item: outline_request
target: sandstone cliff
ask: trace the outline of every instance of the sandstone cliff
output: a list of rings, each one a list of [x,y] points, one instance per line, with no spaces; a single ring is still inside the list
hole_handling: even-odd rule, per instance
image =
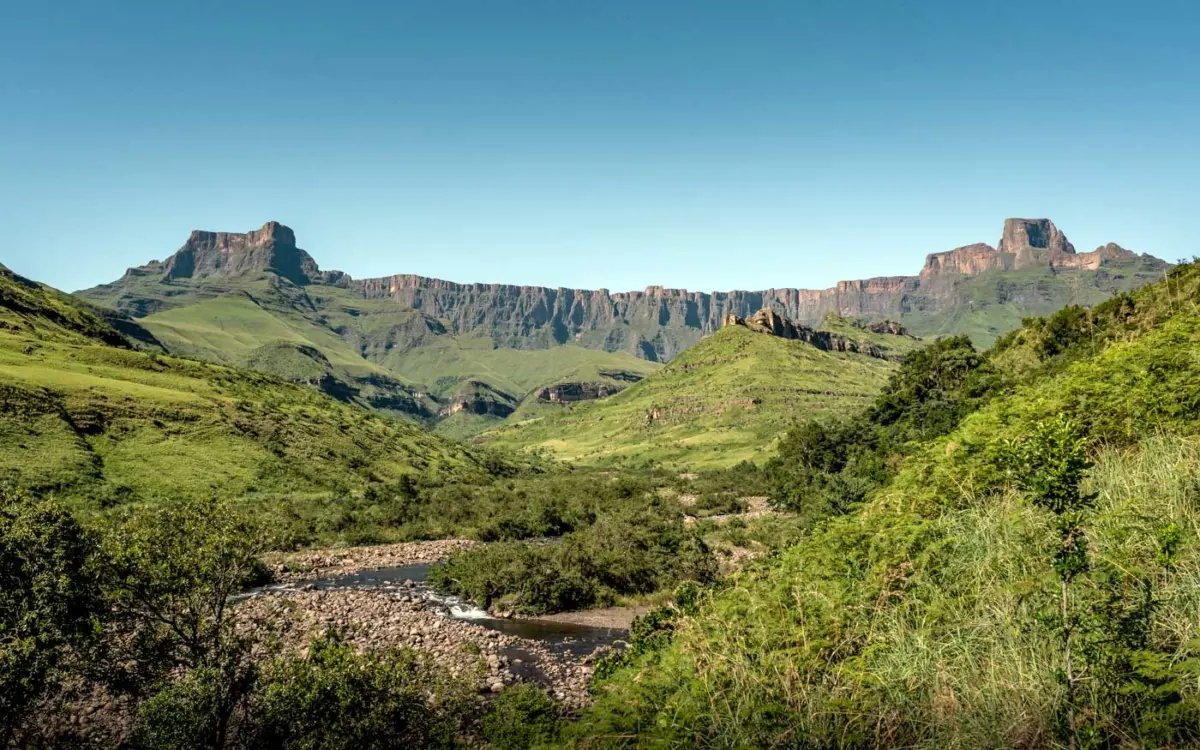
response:
[[[534,398],[539,401],[561,404],[566,404],[605,398],[622,390],[623,386],[610,383],[600,382],[582,381],[584,382],[566,382],[540,388],[534,392]]]
[[[793,321],[815,325],[828,314],[865,320],[896,319],[922,334],[967,331],[985,345],[1025,315],[1043,315],[1071,302],[1091,303],[1158,278],[1169,264],[1110,243],[1090,253],[1078,253],[1064,234],[1049,219],[1008,219],[996,247],[979,243],[928,255],[918,275],[843,281],[828,289],[773,288],[759,291],[695,292],[652,285],[639,293],[474,283],[458,283],[408,274],[355,280],[338,271],[321,271],[310,255],[297,247],[293,231],[273,221],[250,233],[193,232],[184,246],[167,260],[130,270],[124,279],[81,294],[110,304],[137,318],[173,305],[170,286],[252,274],[274,274],[302,288],[314,285],[336,285],[370,300],[393,300],[399,309],[419,312],[425,322],[419,331],[385,329],[387,349],[419,346],[424,338],[449,334],[487,335],[495,346],[523,349],[545,348],[567,343],[611,351],[627,351],[649,360],[668,361],[721,325],[726,316],[745,317],[769,308]],[[1027,273],[1016,284],[1004,281],[1006,273],[1034,268],[1042,274],[1032,281]],[[1069,289],[1053,281],[1062,274],[1077,274]],[[1014,312],[994,315],[990,308],[1009,307]],[[363,341],[357,343],[367,352],[379,342]],[[971,281],[995,278],[982,288]]]
[[[160,273],[164,280],[196,279],[270,272],[299,285],[335,282],[345,276],[339,272],[321,273],[315,261],[307,252],[297,247],[293,230],[275,221],[270,221],[257,230],[244,233],[216,232],[196,230],[191,233],[184,245],[164,262],[153,261],[144,266],[127,270],[126,276],[141,276]]]

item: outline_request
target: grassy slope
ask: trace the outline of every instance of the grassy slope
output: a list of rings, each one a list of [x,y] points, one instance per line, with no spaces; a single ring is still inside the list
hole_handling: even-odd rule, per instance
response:
[[[334,374],[346,380],[379,376],[389,377],[443,399],[452,395],[462,381],[479,380],[520,399],[541,386],[572,380],[611,381],[601,373],[618,369],[645,375],[661,366],[623,352],[613,353],[571,345],[546,349],[520,350],[495,347],[489,338],[450,336],[419,312],[401,308],[388,300],[367,300],[341,288],[316,285],[282,292],[262,277],[163,285],[149,278],[125,280],[122,293],[103,287],[87,292],[87,300],[120,308],[125,297],[157,299],[169,307],[138,320],[174,353],[240,366],[248,365],[285,377],[293,377],[289,362],[299,365],[299,377],[305,377],[311,365],[295,357],[274,356],[281,343],[316,348],[330,363]],[[501,422],[497,417],[457,414],[437,426],[438,433],[454,437],[469,437]]]
[[[684,618],[669,649],[646,655],[601,688],[601,700],[579,729],[579,735],[617,737],[640,730],[639,742],[715,746],[866,746],[947,747],[1052,746],[1062,730],[1061,636],[1042,619],[1056,608],[1059,594],[1051,563],[1055,546],[1053,518],[1016,495],[1005,457],[1006,446],[1030,433],[1037,421],[1065,414],[1081,427],[1093,446],[1096,463],[1088,486],[1098,497],[1085,522],[1094,574],[1075,584],[1087,612],[1134,607],[1148,581],[1158,600],[1141,646],[1166,657],[1140,676],[1097,661],[1081,689],[1091,706],[1118,700],[1151,712],[1152,721],[1113,727],[1084,714],[1086,724],[1114,734],[1130,747],[1161,745],[1168,726],[1193,727],[1200,691],[1192,665],[1200,626],[1200,508],[1195,495],[1200,482],[1200,312],[1193,301],[1200,290],[1200,269],[1189,267],[1134,296],[1128,319],[1073,361],[1046,370],[967,418],[956,431],[923,447],[907,461],[898,477],[860,511],[829,521],[772,563],[739,577],[697,617]],[[1016,336],[997,363],[1025,373],[1040,334],[1034,329]],[[1184,534],[1172,561],[1162,559],[1162,533],[1173,526]],[[1118,615],[1080,625],[1120,624]],[[1112,643],[1110,631],[1098,631],[1095,644]]]
[[[769,452],[772,441],[798,420],[823,417],[866,404],[877,392],[896,364],[860,355],[823,352],[809,345],[731,327],[722,329],[679,356],[658,373],[603,401],[576,404],[558,413],[505,427],[486,435],[487,440],[501,446],[547,449],[562,459],[601,465],[623,460],[652,460],[676,466],[717,467],[760,458]],[[855,331],[857,337],[885,340],[905,348],[916,344],[915,340]]]
[[[174,353],[239,365],[245,364],[259,348],[282,342],[310,346],[320,350],[336,368],[358,375],[389,373],[386,369],[360,357],[347,342],[297,316],[289,317],[262,306],[247,296],[234,294],[170,310],[143,318],[140,322]]]
[[[600,371],[621,370],[644,375],[657,371],[662,366],[623,352],[605,352],[568,344],[547,349],[522,350],[494,347],[490,339],[469,336],[451,337],[439,337],[421,347],[389,355],[382,362],[393,370],[412,380],[437,386],[438,380],[444,378],[481,380],[518,397],[523,396],[542,386],[566,381],[605,380]]]
[[[934,336],[958,334],[969,335],[977,347],[990,347],[1001,335],[1021,327],[1023,318],[1049,315],[1068,305],[1095,305],[1120,292],[1133,290],[1162,279],[1162,272],[1149,271],[1139,259],[1112,262],[1098,270],[1053,273],[1041,268],[1002,272],[994,271],[963,279],[957,292],[959,303],[955,308],[932,313],[915,310],[902,315],[903,323],[920,336]]]
[[[40,491],[55,491],[84,500],[130,500],[215,493],[228,496],[261,496],[266,493],[304,494],[392,479],[403,473],[424,472],[465,478],[486,474],[474,453],[411,426],[373,416],[307,389],[255,372],[136,351],[103,343],[120,341],[114,332],[67,296],[0,274],[0,427],[0,478],[7,483]]]

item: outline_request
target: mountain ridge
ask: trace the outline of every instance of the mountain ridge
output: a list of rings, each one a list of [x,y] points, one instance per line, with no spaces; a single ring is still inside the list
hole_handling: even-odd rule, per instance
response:
[[[274,221],[246,234],[194,231],[181,249],[167,259],[128,270],[123,279],[79,293],[93,299],[121,289],[127,279],[158,276],[166,285],[258,273],[272,273],[298,286],[325,285],[339,287],[368,300],[390,300],[449,326],[454,333],[488,335],[495,345],[516,348],[543,348],[571,342],[606,351],[627,351],[651,361],[666,362],[720,327],[727,314],[745,317],[767,307],[798,323],[815,324],[829,314],[862,319],[898,318],[919,334],[941,333],[925,323],[904,318],[977,307],[978,301],[960,292],[965,283],[982,277],[1002,283],[1008,273],[1026,271],[1052,278],[1085,278],[1090,282],[1083,299],[1060,300],[1036,287],[1023,301],[1010,295],[987,303],[1030,308],[1022,313],[1043,314],[1068,302],[1092,302],[1151,281],[1171,266],[1163,260],[1110,243],[1080,254],[1050,219],[1006,219],[998,245],[977,243],[927,255],[919,273],[911,276],[883,276],[841,281],[825,290],[793,287],[703,292],[652,284],[641,291],[613,292],[609,290],[451,281],[409,273],[357,279],[341,271],[321,271],[313,257],[296,246],[293,230]],[[155,301],[117,296],[114,306],[136,317],[169,307],[170,294]],[[1006,331],[1012,324],[973,333],[984,344]]]

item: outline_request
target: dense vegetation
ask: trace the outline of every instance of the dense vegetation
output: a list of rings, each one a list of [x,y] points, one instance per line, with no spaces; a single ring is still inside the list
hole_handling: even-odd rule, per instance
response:
[[[542,693],[528,687],[490,705],[475,698],[474,681],[446,676],[428,656],[405,648],[363,652],[345,642],[338,631],[325,632],[300,651],[284,649],[267,624],[240,621],[228,597],[262,576],[260,527],[227,504],[183,502],[123,523],[88,529],[55,502],[7,496],[0,501],[0,670],[0,741],[2,745],[64,747],[80,741],[66,715],[71,703],[113,699],[132,701],[131,727],[113,727],[111,739],[131,748],[391,748],[459,746],[481,730],[498,747],[521,747],[522,740],[549,739],[558,734],[558,710]]]
[[[680,744],[714,746],[867,747],[1194,746],[1200,742],[1200,552],[1196,488],[1200,486],[1200,370],[1197,366],[1199,268],[1187,264],[1159,284],[1088,310],[1073,308],[1028,324],[981,359],[954,341],[909,364],[853,427],[811,428],[791,438],[796,482],[826,493],[804,537],[771,562],[752,568],[706,596],[694,614],[679,612],[598,687],[598,704],[572,732],[588,744]],[[928,374],[968,373],[931,390]],[[849,454],[855,461],[822,460]]]
[[[770,479],[771,496],[778,506],[815,520],[849,511],[893,477],[905,456],[924,442],[948,433],[966,416],[1003,389],[1005,380],[965,336],[941,339],[908,356],[898,370],[891,375],[881,394],[865,409],[846,418],[823,423],[810,420],[788,432],[773,459],[764,467]]]
[[[467,596],[480,606],[524,614],[536,614],[611,605],[621,596],[645,595],[670,588],[684,580],[710,584],[716,577],[716,560],[696,531],[686,529],[680,518],[666,518],[656,507],[634,513],[606,513],[590,526],[567,534],[555,544],[501,543],[456,553],[443,565],[435,566],[430,575],[431,582],[450,592]]]

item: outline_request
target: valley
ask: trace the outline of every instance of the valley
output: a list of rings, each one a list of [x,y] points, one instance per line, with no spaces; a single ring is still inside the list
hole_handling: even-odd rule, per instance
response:
[[[664,289],[656,323],[642,317],[642,297],[392,279],[386,286],[320,270],[281,224],[243,235],[196,232],[180,252],[81,295],[67,295],[0,267],[1,564],[14,585],[0,612],[33,611],[0,677],[28,684],[0,703],[4,725],[37,742],[167,748],[221,720],[253,744],[303,725],[313,684],[372,704],[362,715],[405,730],[408,744],[585,746],[616,735],[655,745],[769,746],[794,737],[852,736],[915,747],[1014,745],[1046,746],[1077,731],[1055,724],[1063,706],[1086,708],[1087,731],[1106,738],[1114,725],[1184,747],[1195,738],[1194,632],[1200,548],[1194,543],[1200,272],[1107,248],[1079,255],[1048,221],[1009,222],[998,250],[978,246],[930,256],[922,276],[896,283],[914,293],[952,287],[973,305],[918,313],[869,294],[849,307],[797,292],[760,299],[712,295],[679,320]],[[1058,679],[1063,617],[1086,646],[1066,650],[1104,679],[1067,697]],[[323,703],[310,711],[358,726],[361,720]],[[749,714],[725,700],[730,691],[746,697]],[[208,691],[228,691],[229,703],[206,703]],[[946,699],[965,707],[943,722]],[[592,315],[607,298],[609,323]],[[977,305],[993,289],[997,307]],[[78,672],[70,653],[93,665]]]
[[[1200,3],[970,2],[158,2],[0,2],[0,734],[2,750],[1200,750],[1200,256],[1191,219],[1200,200]]]

